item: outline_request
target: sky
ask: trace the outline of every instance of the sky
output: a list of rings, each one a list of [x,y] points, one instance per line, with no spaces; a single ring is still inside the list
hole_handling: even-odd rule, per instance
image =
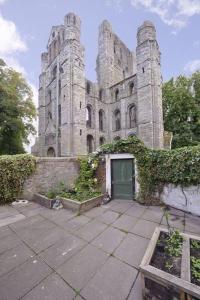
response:
[[[181,74],[189,75],[200,68],[200,0],[33,0],[0,0],[0,58],[4,59],[8,65],[23,73],[34,92],[34,101],[37,107],[37,99],[38,79],[40,72],[40,56],[46,49],[48,39],[52,26],[62,24],[65,15],[71,11],[79,15],[82,21],[82,43],[85,47],[86,67],[86,77],[93,81],[97,80],[95,71],[98,41],[98,28],[102,21],[106,19],[111,23],[114,31],[131,50],[135,50],[137,29],[145,20],[150,20],[154,22],[157,32],[157,38],[162,55],[162,72],[164,81],[168,80]]]

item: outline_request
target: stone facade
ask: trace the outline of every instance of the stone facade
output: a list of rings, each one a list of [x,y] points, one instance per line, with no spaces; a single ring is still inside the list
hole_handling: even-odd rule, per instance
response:
[[[130,51],[113,31],[108,21],[103,21],[99,28],[98,54],[96,67],[97,75],[97,83],[91,82],[85,78],[84,49],[80,41],[81,29],[81,19],[72,12],[65,16],[63,25],[53,27],[48,41],[47,52],[42,54],[42,71],[39,82],[39,135],[35,145],[32,149],[32,153],[38,156],[71,156],[84,155],[95,150],[100,144],[132,135],[137,135],[149,148],[163,148],[163,126],[162,103],[162,83],[159,48],[156,39],[156,31],[154,25],[148,21],[144,22],[142,26],[138,28],[136,51]]]

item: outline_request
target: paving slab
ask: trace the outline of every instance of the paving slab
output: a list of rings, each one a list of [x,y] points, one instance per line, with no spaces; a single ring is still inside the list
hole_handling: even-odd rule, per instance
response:
[[[149,221],[155,222],[159,224],[160,224],[162,218],[164,213],[160,207],[156,207],[154,208],[150,208],[143,213],[145,214],[142,214],[141,218]]]
[[[56,274],[51,274],[49,277],[44,280],[30,292],[24,297],[21,299],[26,300],[73,300],[76,294],[73,289],[66,284],[62,278]]]
[[[65,263],[59,268],[57,269],[57,273],[71,286],[76,290],[79,290],[83,288],[105,262],[108,257],[108,255],[102,251],[91,245],[87,245],[89,246],[84,247],[79,253],[75,255],[69,260]]]
[[[133,200],[132,202],[126,202],[126,200],[123,201],[125,202],[122,202],[118,203],[111,208],[113,211],[117,212],[122,214],[123,213],[129,209],[129,208],[133,206],[134,202],[133,204]]]
[[[22,244],[20,244],[14,248],[7,251],[6,251],[0,255],[0,276],[1,276],[9,272],[13,269],[26,261],[35,255],[34,252],[29,249],[26,245],[21,243]]]
[[[77,215],[77,213],[70,210],[62,209],[58,210],[50,209],[46,209],[46,210],[41,212],[40,214],[47,219],[56,224],[61,225],[67,221],[71,219]]]
[[[140,218],[144,212],[145,212],[147,208],[144,206],[139,205],[135,204],[133,206],[128,209],[125,213],[127,215],[132,216],[138,218]]]
[[[94,220],[87,224],[82,228],[80,230],[76,231],[76,235],[77,235],[85,240],[89,242],[91,241],[107,228],[107,225],[104,224],[98,221]]]
[[[4,226],[0,228],[0,239],[11,234],[13,234],[13,232],[8,226]]]
[[[9,273],[0,277],[0,296],[2,300],[18,300],[22,297],[28,292],[45,278],[52,272],[50,268],[43,262],[37,258],[34,258],[30,260],[21,265],[20,266]]]
[[[119,217],[112,225],[112,226],[122,230],[126,232],[130,232],[130,231],[136,223],[139,220],[136,218],[131,216],[125,215],[123,215]]]
[[[114,253],[114,256],[118,258],[132,266],[138,269],[141,262],[149,242],[150,241],[144,238],[132,234],[128,234],[121,244]]]
[[[101,207],[96,207],[91,209],[91,210],[84,212],[84,215],[90,218],[96,218],[96,217],[101,215],[102,214],[106,211],[106,208],[103,206],[99,206]]]
[[[91,220],[91,219],[83,215],[79,216],[73,218],[66,222],[61,224],[61,226],[65,229],[70,232],[73,232],[81,228]]]
[[[185,218],[179,216],[171,215],[169,217],[169,222],[170,226],[180,230],[180,231],[184,231],[185,227]],[[161,222],[162,225],[167,225],[166,219],[164,215]]]
[[[22,229],[27,229],[31,228],[31,230],[34,226],[36,227],[42,222],[40,221],[45,221],[45,220],[42,216],[38,215],[34,216],[31,217],[27,218],[26,218],[23,220],[22,220],[10,225],[10,226],[13,230],[17,232],[18,231]],[[51,224],[49,223],[48,225],[50,226]]]
[[[167,210],[170,215],[174,215],[178,216],[183,217],[185,216],[185,212],[182,211],[171,207],[168,207],[168,210]]]
[[[21,220],[25,218],[26,217],[22,214],[15,214],[17,215],[12,215],[7,217],[3,216],[5,217],[1,217],[0,222],[0,227],[6,226]]]
[[[185,231],[188,232],[195,234],[200,235],[200,218],[193,216],[194,217],[190,216],[185,218]]]
[[[81,291],[81,295],[88,300],[119,300],[126,299],[130,291],[132,285],[137,275],[137,271],[133,268],[123,263],[114,257],[110,257],[106,263],[96,274],[90,281],[85,288]]]
[[[0,254],[15,247],[21,243],[22,243],[20,239],[19,239],[15,233],[14,233],[7,235],[3,237],[1,237],[0,244]]]
[[[159,226],[159,224],[145,220],[140,219],[130,231],[130,232],[143,237],[149,239],[151,239],[152,236],[154,231],[155,231],[155,228]]]
[[[143,300],[142,293],[142,285],[140,272],[137,277],[136,282],[135,282],[133,287],[128,298],[128,300]]]
[[[96,218],[96,220],[97,220],[104,223],[109,225],[113,223],[120,215],[119,213],[112,211],[109,210],[107,211]]]
[[[119,245],[126,236],[126,234],[119,230],[111,227],[110,227],[107,229],[102,233],[94,240],[93,240],[92,244],[106,252],[110,253],[111,254]]]
[[[50,247],[40,254],[40,256],[48,265],[54,269],[58,268],[61,265],[69,259],[86,245],[86,242],[81,239],[77,237],[72,235],[68,235],[67,237],[61,240],[54,245]]]

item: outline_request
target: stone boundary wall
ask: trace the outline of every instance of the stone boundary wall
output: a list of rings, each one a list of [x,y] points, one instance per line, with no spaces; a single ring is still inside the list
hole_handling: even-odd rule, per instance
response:
[[[39,192],[45,193],[49,190],[57,187],[60,182],[65,183],[67,187],[72,187],[79,174],[79,163],[78,158],[71,157],[73,158],[37,158],[37,165],[36,170],[33,175],[30,176],[26,181],[24,185],[24,191],[22,196],[24,199],[31,200],[34,194]]]
[[[166,204],[172,207],[183,210],[183,211],[191,213],[200,216],[200,186],[194,186],[186,187],[176,186],[172,184],[168,184],[170,185],[165,185],[164,189],[161,195],[160,196],[160,200],[164,202]]]

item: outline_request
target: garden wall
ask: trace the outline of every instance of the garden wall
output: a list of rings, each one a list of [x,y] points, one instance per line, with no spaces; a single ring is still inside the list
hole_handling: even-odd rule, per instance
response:
[[[168,205],[182,210],[188,212],[195,214],[199,216],[200,216],[200,186],[194,186],[186,187],[182,188],[181,186],[176,186],[172,184],[167,184],[169,185],[165,185],[162,193],[160,196],[161,201]]]
[[[73,186],[74,183],[78,176],[79,172],[79,162],[77,158],[37,158],[36,171],[25,181],[24,188],[24,192],[22,197],[26,199],[31,200],[34,193],[42,192],[44,193],[51,189],[55,188],[60,182],[64,183],[69,187]]]

